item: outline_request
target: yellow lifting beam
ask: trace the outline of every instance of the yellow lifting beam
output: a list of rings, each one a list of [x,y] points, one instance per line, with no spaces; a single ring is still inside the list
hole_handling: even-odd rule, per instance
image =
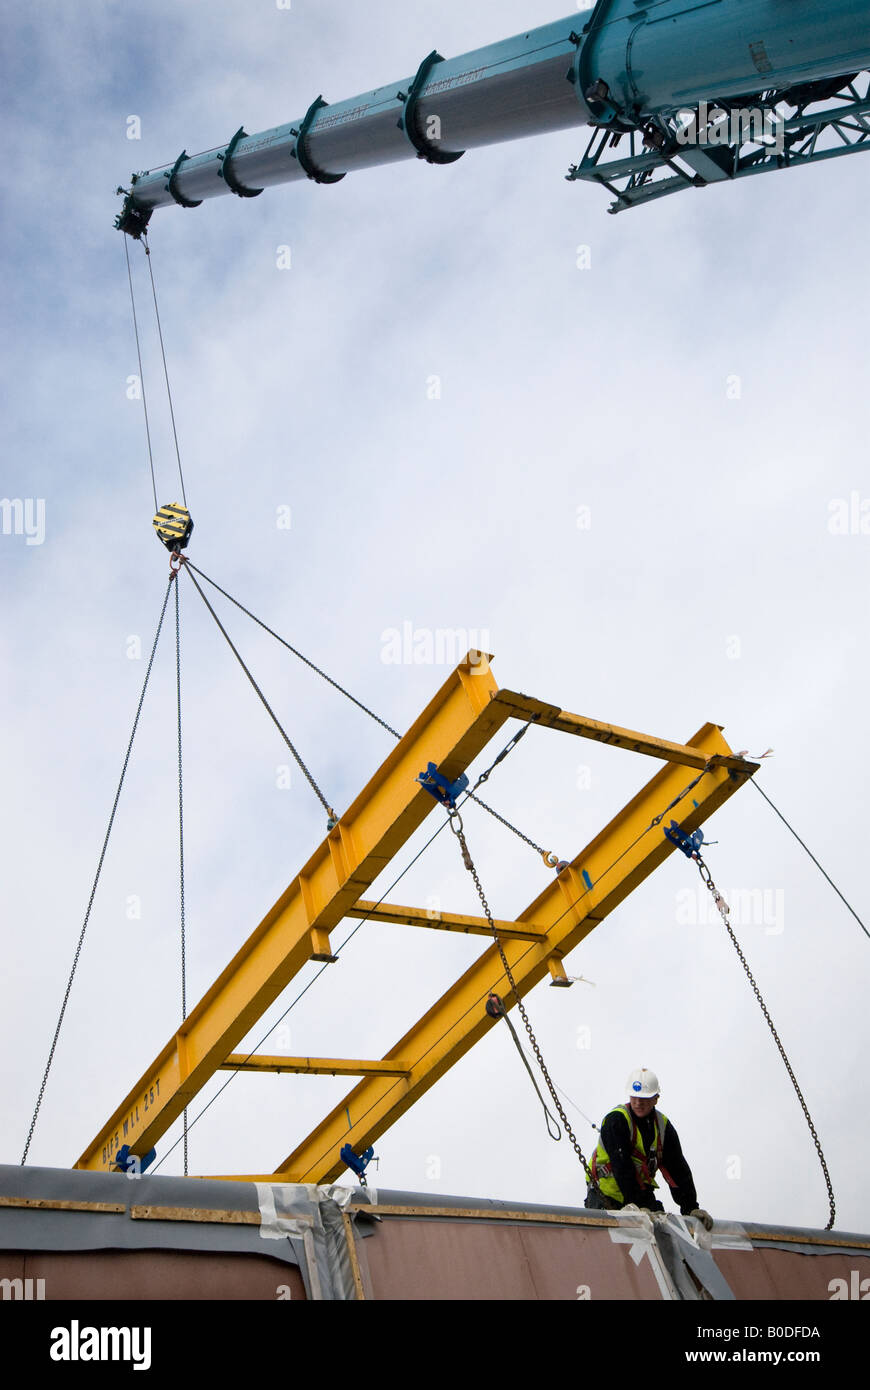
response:
[[[355,908],[349,909],[346,916],[364,918],[389,924],[417,926],[475,935],[484,935],[492,940],[492,932],[486,917],[447,913],[430,909],[418,909],[386,904],[377,905],[361,899]],[[547,939],[545,928],[532,924],[526,929],[519,927],[516,923],[493,919],[499,934],[503,939],[517,939],[544,943]]]
[[[345,1059],[289,1057],[276,1055],[254,1054],[247,1056],[243,1054],[232,1054],[221,1065],[220,1070],[308,1073],[322,1075],[369,1075],[406,1076],[408,1069],[401,1061],[362,1061]]]
[[[498,704],[507,708],[511,716],[528,722],[532,721],[565,732],[700,770],[707,764],[704,754],[692,745],[682,745],[666,740],[646,736],[633,731],[572,714],[533,698],[502,689],[495,697]],[[723,766],[745,773],[750,764],[729,750],[717,757]]]
[[[567,982],[561,959],[674,849],[658,827],[651,833],[650,824],[686,786],[687,767],[705,772],[691,798],[673,809],[685,830],[692,832],[758,769],[756,764],[733,755],[717,726],[708,724],[685,746],[573,715],[540,701],[496,687],[487,658],[471,652],[449,678],[77,1162],[76,1168],[111,1170],[120,1146],[141,1157],[148,1153],[216,1070],[286,1070],[363,1076],[363,1080],[279,1166],[272,1180],[315,1183],[334,1181],[345,1168],[338,1151],[347,1142],[358,1152],[369,1146],[494,1024],[483,1008],[491,989],[500,994],[509,1009],[517,1000],[507,987],[496,947],[492,945],[381,1061],[243,1056],[233,1050],[301,968],[311,960],[333,960],[328,933],[346,916],[367,916],[379,921],[490,935],[485,918],[363,902],[364,893],[437,804],[415,779],[431,761],[448,781],[455,781],[511,717],[658,757],[666,765],[592,843],[512,922],[496,922],[521,997],[549,972],[555,984]]]

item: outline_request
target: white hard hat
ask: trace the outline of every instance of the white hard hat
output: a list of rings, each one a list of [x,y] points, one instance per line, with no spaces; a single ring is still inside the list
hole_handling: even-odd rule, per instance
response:
[[[655,1073],[647,1068],[633,1070],[627,1081],[627,1089],[629,1096],[641,1099],[651,1099],[657,1097],[660,1093],[659,1081]]]

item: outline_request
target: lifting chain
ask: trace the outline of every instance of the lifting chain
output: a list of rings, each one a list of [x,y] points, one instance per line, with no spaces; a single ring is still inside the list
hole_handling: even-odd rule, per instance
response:
[[[500,956],[505,975],[508,980],[537,1061],[545,1080],[565,1132],[569,1138],[591,1186],[596,1186],[591,1170],[583,1153],[557,1094],[521,998],[496,927],[475,866],[468,848],[461,817],[455,809],[449,812],[450,827],[459,844],[464,865],[471,874],[487,920]]]
[[[474,791],[468,791],[468,797],[511,831],[540,855],[547,867],[561,870],[567,866],[567,862],[559,859],[558,855],[552,851],[545,850],[541,847],[517,827],[477,796]]]
[[[692,857],[696,860],[701,878],[710,892],[728,934],[737,953],[780,1054],[798,1098],[813,1140],[823,1172],[828,1193],[830,1216],[824,1229],[829,1230],[833,1228],[836,1212],[833,1188],[823,1151],[806,1103],[791,1065],[765,1003],[729,921],[730,908],[713,881],[710,870],[697,850]]]
[[[539,716],[535,716],[530,722],[524,724],[486,770],[480,774],[473,788],[466,793],[468,797],[512,832],[539,854],[548,868],[554,868],[560,872],[567,866],[567,862],[562,860],[554,852],[545,850],[507,819],[476,795],[477,789],[485,783],[496,766],[511,752]]]

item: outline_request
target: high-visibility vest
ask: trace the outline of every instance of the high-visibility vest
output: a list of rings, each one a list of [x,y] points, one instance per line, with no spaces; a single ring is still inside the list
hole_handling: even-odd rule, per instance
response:
[[[627,1105],[619,1105],[609,1112],[622,1114],[628,1122],[631,1136],[631,1158],[634,1164],[638,1182],[642,1188],[657,1188],[654,1173],[650,1171],[649,1159],[645,1151],[642,1138],[633,1113]],[[591,1171],[602,1194],[624,1204],[625,1198],[613,1173],[611,1161],[601,1139],[592,1160]],[[663,1166],[663,1143],[667,1117],[655,1108],[654,1113],[656,1123],[654,1143],[656,1167],[671,1187],[675,1183]]]

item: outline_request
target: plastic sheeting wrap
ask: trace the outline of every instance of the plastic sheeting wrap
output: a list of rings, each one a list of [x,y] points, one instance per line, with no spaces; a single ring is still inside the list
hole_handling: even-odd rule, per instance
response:
[[[332,1186],[96,1173],[86,1171],[0,1166],[0,1274],[4,1298],[25,1297],[24,1286],[44,1285],[48,1298],[115,1299],[121,1287],[126,1298],[308,1299],[322,1301],[365,1299],[606,1299],[671,1301],[858,1298],[870,1284],[870,1236],[718,1221],[710,1233],[695,1219],[629,1208],[608,1212],[489,1199]]]
[[[20,1258],[38,1255],[94,1256],[94,1269],[108,1252],[151,1254],[158,1251],[218,1257],[258,1255],[296,1267],[308,1300],[347,1300],[357,1298],[343,1210],[355,1194],[349,1188],[141,1175],[133,1179],[124,1174],[0,1165],[0,1251],[7,1252],[17,1271]],[[245,1279],[242,1265],[227,1274],[228,1296],[236,1296]],[[127,1264],[125,1280],[135,1290],[136,1272]],[[107,1281],[105,1298],[116,1296]],[[0,1268],[0,1278],[13,1273]],[[378,1200],[373,1189],[368,1200]],[[141,1278],[149,1280],[143,1265]]]
[[[638,1266],[646,1256],[649,1261],[663,1300],[670,1300],[678,1296],[672,1280],[668,1277],[656,1245],[652,1218],[650,1214],[634,1206],[608,1213],[618,1220],[618,1226],[609,1229],[610,1240],[617,1244],[629,1244],[631,1260]]]
[[[257,1213],[257,1196],[254,1184],[145,1174],[132,1180],[122,1173],[96,1173],[88,1171],[0,1165],[0,1250],[49,1250],[69,1252],[108,1249],[130,1250],[159,1248],[194,1251],[263,1253],[257,1225],[185,1220],[131,1219],[130,1208],[210,1210]],[[268,1254],[289,1264],[299,1263],[290,1247],[275,1247]],[[68,1203],[67,1207],[37,1206],[37,1202]],[[105,1205],[119,1207],[121,1211],[98,1211],[96,1206]]]
[[[734,1300],[736,1296],[716,1264],[711,1251],[682,1217],[673,1215],[657,1216],[655,1223],[657,1245],[683,1300],[700,1300],[706,1297],[716,1300]],[[700,1222],[693,1222],[698,1232],[705,1230]]]
[[[341,1208],[352,1195],[349,1189],[322,1188],[310,1185],[256,1183],[256,1188],[261,1220],[259,1230],[260,1238],[268,1241],[289,1240],[294,1249],[309,1299],[343,1301],[356,1299],[352,1268]],[[348,1194],[336,1200],[334,1192]]]
[[[706,1298],[717,1300],[733,1300],[735,1295],[719,1270],[711,1253],[709,1235],[699,1222],[690,1227],[682,1217],[668,1214],[652,1214],[633,1206],[609,1213],[620,1223],[609,1231],[610,1239],[617,1244],[629,1244],[631,1258],[637,1265],[644,1257],[648,1258],[664,1300],[696,1301]],[[744,1245],[751,1249],[751,1244],[745,1240]]]

